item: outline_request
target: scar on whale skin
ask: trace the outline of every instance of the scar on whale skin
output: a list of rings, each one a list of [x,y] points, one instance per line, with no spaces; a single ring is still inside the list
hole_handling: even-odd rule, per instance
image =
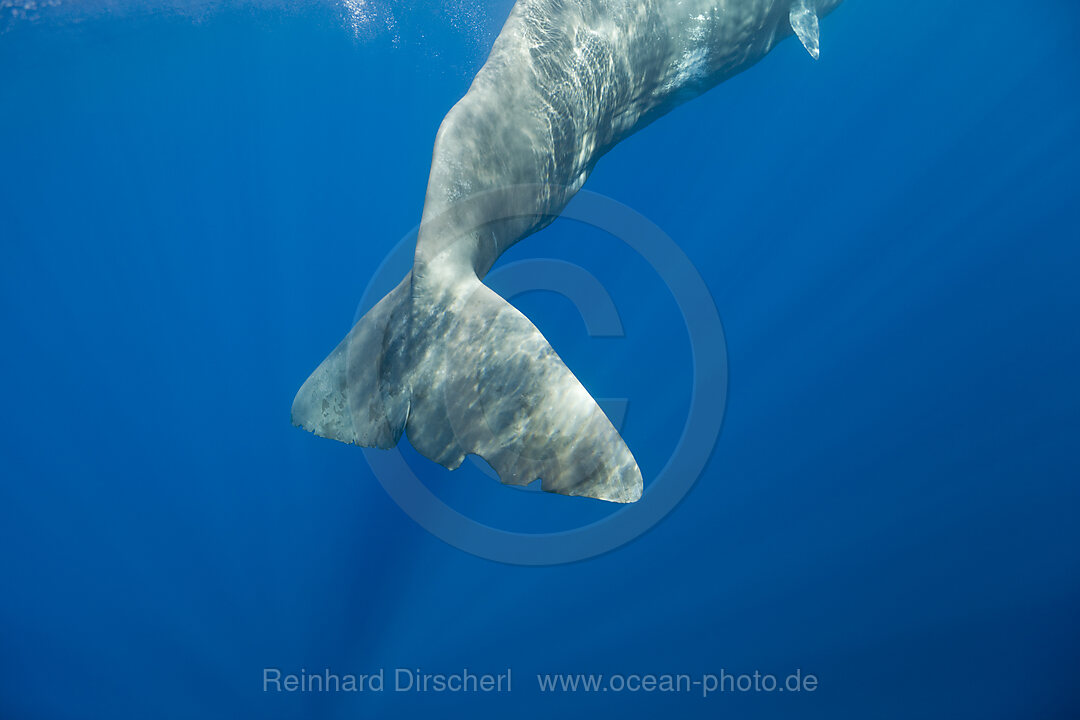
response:
[[[367,313],[305,382],[292,404],[292,422],[318,435],[367,447],[391,448],[406,434],[418,452],[452,470],[470,453],[485,458],[504,484],[525,485],[539,478],[544,491],[624,503],[638,501],[644,488],[641,473],[631,452],[601,409],[530,320],[481,282],[498,257],[512,245],[551,223],[582,185],[601,156],[625,138],[678,106],[753,65],[785,37],[795,34],[812,57],[819,57],[819,18],[834,10],[838,0],[599,0],[519,0],[466,95],[448,112],[437,133],[413,267],[399,285]]]

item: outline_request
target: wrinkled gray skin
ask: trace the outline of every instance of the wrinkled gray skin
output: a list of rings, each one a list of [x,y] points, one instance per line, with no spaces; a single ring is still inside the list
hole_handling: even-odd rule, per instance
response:
[[[642,478],[633,456],[597,405],[528,319],[480,282],[505,249],[551,222],[585,181],[598,159],[618,142],[679,105],[756,63],[780,40],[795,32],[813,58],[818,56],[818,19],[840,3],[834,0],[520,0],[467,94],[446,116],[437,135],[413,270],[400,285],[369,312],[301,388],[293,405],[294,422],[322,436],[367,446],[393,447],[404,431],[419,452],[453,470],[469,452],[487,459],[504,483],[523,485],[541,477],[543,490],[630,503],[642,495]]]

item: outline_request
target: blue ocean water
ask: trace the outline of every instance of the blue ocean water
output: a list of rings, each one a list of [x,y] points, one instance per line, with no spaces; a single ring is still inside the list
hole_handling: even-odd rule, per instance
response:
[[[651,220],[680,245],[707,284],[723,319],[730,375],[723,428],[708,466],[686,498],[651,531],[615,551],[573,564],[523,568],[474,557],[431,536],[392,502],[359,451],[291,428],[288,409],[297,387],[348,329],[375,269],[419,220],[434,134],[445,112],[467,89],[512,3],[163,3],[0,2],[0,315],[6,340],[0,362],[7,398],[0,440],[0,718],[657,717],[1076,717],[1080,586],[1079,337],[1079,68],[1071,35],[1080,16],[1071,3],[847,3],[823,21],[820,62],[789,39],[757,66],[650,126],[605,156],[587,186]],[[671,292],[639,255],[597,229],[562,220],[510,251],[504,262],[554,257],[593,273],[616,304],[626,336],[590,339],[572,303],[547,291],[515,297],[594,396],[627,400],[623,435],[650,482],[674,451],[693,395],[691,345]],[[604,503],[503,488],[473,465],[451,474],[404,448],[404,458],[436,495],[468,518],[522,533],[572,529],[613,513]],[[536,674],[788,674],[797,671],[818,678],[814,692],[540,692]],[[511,693],[392,692],[394,669],[513,674]],[[387,692],[264,692],[263,670],[387,674]]]

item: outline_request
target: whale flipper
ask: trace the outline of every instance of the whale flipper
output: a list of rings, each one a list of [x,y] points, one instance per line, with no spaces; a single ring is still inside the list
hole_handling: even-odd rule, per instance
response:
[[[543,491],[621,502],[635,502],[642,494],[643,480],[634,458],[604,413],[535,327],[524,315],[472,275],[447,287],[423,288],[406,280],[365,315],[301,388],[292,407],[293,422],[321,436],[369,447],[393,447],[404,429],[416,451],[452,470],[459,467],[467,453],[486,459],[504,484],[526,485],[540,477]]]
[[[818,16],[813,4],[813,0],[794,0],[790,11],[789,18],[792,28],[799,39],[812,58],[818,59],[820,54],[820,40]]]

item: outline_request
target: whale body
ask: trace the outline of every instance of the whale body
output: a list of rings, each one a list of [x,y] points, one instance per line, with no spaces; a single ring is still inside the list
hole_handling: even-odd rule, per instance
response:
[[[519,0],[465,96],[449,111],[438,130],[412,270],[393,291],[370,310],[302,386],[292,405],[292,422],[321,436],[369,447],[395,447],[404,431],[418,452],[452,470],[471,452],[485,459],[505,484],[526,485],[539,478],[544,491],[631,503],[642,495],[642,477],[634,457],[601,409],[529,320],[481,281],[503,251],[553,221],[583,184],[600,157],[621,140],[678,106],[756,63],[785,37],[796,34],[812,57],[819,57],[818,20],[837,6],[841,0]]]

